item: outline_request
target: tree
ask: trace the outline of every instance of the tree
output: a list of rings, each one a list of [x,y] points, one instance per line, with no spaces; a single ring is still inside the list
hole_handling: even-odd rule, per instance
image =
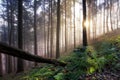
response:
[[[50,4],[50,0],[49,1],[49,3],[48,14],[49,12],[48,16],[49,20],[48,21],[48,26],[47,31],[48,29],[47,33],[48,31],[47,38],[47,57],[50,57],[50,47],[49,49],[50,45],[50,6],[51,8]]]
[[[110,10],[109,9],[110,13],[110,17],[111,29],[113,31],[112,19],[112,1],[110,0],[110,2],[109,6]]]
[[[106,13],[105,10],[106,4],[106,0],[104,0],[104,8],[103,19],[104,17],[103,22],[103,31],[105,35],[105,23],[106,25],[105,20],[105,16],[106,18],[105,13]]]
[[[67,20],[66,19],[67,15],[66,11],[68,11],[66,9],[67,5],[66,4],[66,0],[65,1],[65,53],[67,51],[67,47],[68,45],[67,40],[68,42],[67,37],[67,26],[66,23],[67,25]]]
[[[46,45],[47,47],[47,43],[46,32],[46,24],[45,26],[46,23],[45,18],[46,20],[45,16],[46,16],[45,12],[46,14],[45,9],[45,0],[44,0],[43,5],[44,17],[44,46],[45,58],[46,56],[47,51],[46,53],[47,48]]]
[[[23,34],[22,36],[23,28],[23,22],[22,24],[23,20],[23,15],[22,17],[23,13],[22,15],[23,11],[22,12],[23,8],[23,5],[22,7],[23,1],[24,0],[18,0],[18,47],[19,49],[23,49]],[[17,63],[18,61],[17,66],[17,72],[20,72],[24,70],[23,65],[23,60],[19,58],[18,57]]]
[[[92,8],[91,10],[92,2],[92,0],[87,0],[88,8],[88,19],[89,23],[88,28],[88,34],[87,32],[88,38],[88,40],[89,42],[91,37],[90,36],[91,33],[90,32],[90,22],[91,16],[91,12]]]
[[[107,32],[109,32],[109,28],[108,21],[109,16],[107,14],[106,16],[106,26]],[[106,0],[107,8],[107,9],[106,13],[109,14],[108,9],[109,11],[109,4],[108,0]]]
[[[76,23],[75,16],[76,16],[75,13],[75,0],[73,0],[74,10],[74,49],[76,46],[76,26],[75,21]]]
[[[84,2],[82,3],[83,9],[83,21],[82,26],[83,24],[83,46],[87,46],[88,45],[87,40],[87,35],[85,21],[86,23],[86,0],[81,0]]]
[[[119,7],[120,9],[119,4],[119,0],[117,0],[117,17],[118,15],[117,20],[117,30],[119,27],[119,16],[120,12]]]
[[[13,11],[12,4],[12,0],[9,1],[7,0],[7,15],[8,29],[8,35],[9,39],[8,37],[9,40],[8,41],[9,45],[12,45],[12,37],[13,35],[12,36],[13,30],[13,26],[14,28],[13,23],[13,17],[12,19],[13,15]],[[7,72],[10,73],[12,72],[12,57],[8,55],[6,55],[6,64],[7,62],[6,66]]]
[[[58,0],[57,3],[57,26],[56,30],[57,28],[56,37],[56,57],[57,59],[60,55],[60,47],[59,43],[60,45],[59,39],[60,41],[60,0]]]
[[[51,11],[50,15],[51,19],[51,33],[50,46],[50,58],[52,58],[53,48],[53,14],[52,16],[53,9],[51,8],[53,8],[52,4],[53,6],[52,1],[54,0],[51,0],[50,5],[51,10],[49,11]]]
[[[36,13],[37,5],[36,0],[34,0],[34,51],[35,55],[38,55],[37,42],[37,31],[36,18]],[[37,66],[37,63],[35,63],[35,66]]]
[[[0,76],[2,76],[2,55],[0,53]]]
[[[74,45],[72,45],[72,38],[71,36],[73,33],[72,33],[72,27],[74,27],[74,31],[75,31],[75,27],[74,26],[72,26],[72,11],[71,8],[72,8],[72,3],[73,1],[72,0],[69,0],[69,2],[67,3],[68,4],[68,9],[67,9],[67,12],[69,17],[69,22],[70,22],[69,31],[68,33],[70,34],[68,35],[69,36],[69,41],[68,42],[69,42],[69,49],[72,49],[72,47],[75,47],[75,44]],[[75,22],[75,16],[73,20],[73,22]],[[74,40],[75,40],[74,42],[77,41],[75,40],[75,36],[74,36]],[[74,7],[74,10],[75,10],[75,7]],[[74,35],[76,35],[74,34]],[[68,9],[69,9],[69,10]]]
[[[0,42],[0,52],[6,54],[20,58],[31,61],[42,63],[46,63],[53,64],[59,66],[66,66],[66,63],[58,61],[59,60],[52,59],[48,59],[35,55],[32,54],[28,52],[24,51],[23,50],[12,47],[6,44],[4,44]],[[12,51],[12,52],[11,53],[11,51]],[[16,53],[17,53],[17,54],[16,55]]]

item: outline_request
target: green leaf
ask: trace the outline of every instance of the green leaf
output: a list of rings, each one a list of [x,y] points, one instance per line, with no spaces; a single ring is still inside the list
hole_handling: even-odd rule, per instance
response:
[[[54,76],[55,80],[64,80],[64,74],[62,73],[58,73],[58,74]]]

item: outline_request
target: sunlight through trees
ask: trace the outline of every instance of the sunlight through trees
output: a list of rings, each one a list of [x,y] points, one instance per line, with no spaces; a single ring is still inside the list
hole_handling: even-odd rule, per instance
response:
[[[87,46],[93,42],[101,36],[120,28],[120,0],[1,0],[0,3],[0,42],[3,43],[10,45],[10,46],[18,48],[28,52],[31,54],[45,58],[56,59],[62,56],[68,55],[68,53],[79,46]],[[21,59],[11,56],[0,53],[0,75],[11,73],[19,72],[30,69],[40,64]]]

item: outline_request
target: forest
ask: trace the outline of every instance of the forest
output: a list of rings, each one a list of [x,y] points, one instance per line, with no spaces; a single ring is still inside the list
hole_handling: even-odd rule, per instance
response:
[[[120,0],[0,0],[0,80],[120,80],[120,4]]]

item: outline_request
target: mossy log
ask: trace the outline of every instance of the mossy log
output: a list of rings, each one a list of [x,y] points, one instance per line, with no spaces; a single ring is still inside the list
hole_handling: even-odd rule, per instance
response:
[[[44,58],[40,56],[34,55],[30,53],[14,47],[12,47],[4,43],[1,43],[0,41],[0,53],[6,54],[9,55],[23,59],[35,62],[40,63],[44,63],[53,64],[57,66],[63,66],[63,68],[66,64],[66,63],[58,61],[59,60],[54,59],[50,59]]]

